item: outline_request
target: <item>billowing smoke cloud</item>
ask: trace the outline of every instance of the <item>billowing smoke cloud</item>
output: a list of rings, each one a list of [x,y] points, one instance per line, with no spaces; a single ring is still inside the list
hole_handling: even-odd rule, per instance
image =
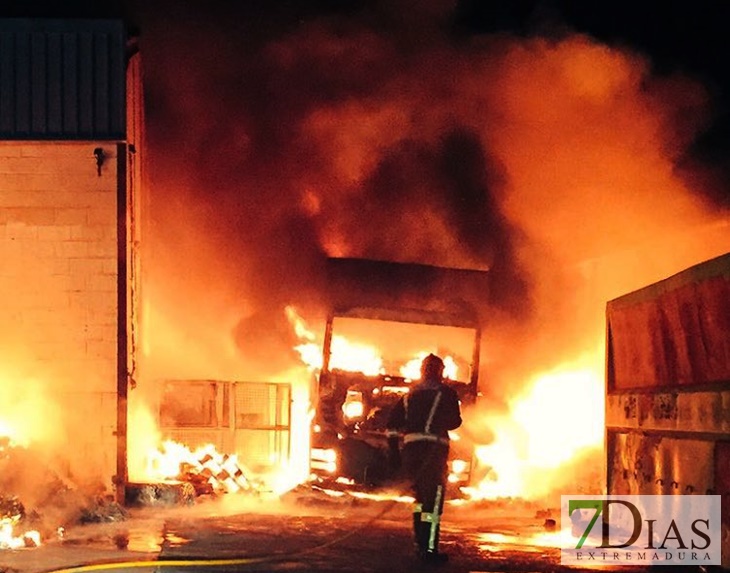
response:
[[[711,203],[712,194],[693,185],[701,178],[677,170],[694,138],[709,123],[711,102],[701,84],[680,76],[652,76],[651,62],[639,53],[603,45],[584,35],[541,30],[530,37],[501,34],[460,39],[451,34],[449,5],[421,12],[420,5],[388,10],[359,6],[346,13],[303,14],[300,21],[272,18],[270,13],[230,14],[176,13],[175,19],[151,17],[141,32],[147,82],[151,187],[145,248],[147,352],[163,376],[268,376],[282,369],[292,355],[292,334],[282,312],[287,303],[316,312],[321,301],[323,260],[327,256],[355,256],[493,270],[487,360],[493,392],[601,342],[604,301],[728,249],[727,213]]]

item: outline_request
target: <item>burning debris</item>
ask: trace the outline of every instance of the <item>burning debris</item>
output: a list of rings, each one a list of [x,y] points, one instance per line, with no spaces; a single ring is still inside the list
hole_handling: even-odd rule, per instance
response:
[[[253,476],[251,472],[242,465],[235,454],[221,454],[211,443],[191,451],[187,446],[168,439],[162,445],[161,449],[149,452],[147,475],[155,478],[149,483],[127,483],[125,503],[129,505],[139,506],[192,505],[198,497],[226,494],[241,493],[256,495],[268,490],[267,486]]]
[[[137,483],[129,483],[126,487],[126,495],[125,502],[127,506],[145,507],[166,506],[193,505],[196,498],[196,491],[193,485],[188,482],[166,482],[149,484]]]
[[[40,546],[44,540],[60,537],[65,529],[78,524],[122,521],[128,518],[127,511],[108,496],[91,489],[84,490],[73,483],[71,479],[53,467],[47,455],[32,445],[20,445],[5,435],[0,440],[0,549],[14,549]],[[30,475],[35,479],[29,480]]]
[[[256,492],[257,488],[253,481],[246,475],[235,455],[221,454],[211,447],[206,447],[201,450],[196,451],[194,456],[190,462],[184,462],[181,466],[180,478],[188,481],[196,487],[196,493],[221,493]]]
[[[36,530],[27,527],[26,524],[33,520],[26,513],[24,506],[17,497],[4,497],[0,494],[0,549],[16,549],[22,547],[34,547],[40,545],[40,533]]]
[[[14,494],[7,493],[7,486],[11,483],[8,477],[13,468],[13,461],[18,459],[17,452],[25,449],[16,444],[8,435],[0,436],[0,549],[17,549],[23,547],[32,547],[40,545],[41,537],[37,529],[38,514],[34,512],[28,513],[24,505],[18,496]]]
[[[117,522],[126,520],[129,516],[126,509],[113,500],[106,496],[100,496],[92,503],[88,504],[82,508],[77,522],[84,524],[94,523]]]

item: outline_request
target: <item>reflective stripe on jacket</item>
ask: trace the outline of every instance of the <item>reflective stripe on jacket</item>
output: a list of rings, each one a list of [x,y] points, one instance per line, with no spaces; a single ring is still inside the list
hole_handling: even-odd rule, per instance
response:
[[[405,435],[403,440],[405,444],[420,441],[424,441],[435,442],[445,444],[449,444],[451,440],[447,437],[445,438],[436,436],[432,434],[422,433],[410,433]]]
[[[448,431],[458,428],[462,423],[458,396],[454,390],[444,384],[431,382],[426,384],[422,383],[414,387],[412,391],[398,402],[391,413],[387,426],[388,436],[393,437],[400,435],[404,435],[404,443],[424,440],[428,441],[449,444]]]

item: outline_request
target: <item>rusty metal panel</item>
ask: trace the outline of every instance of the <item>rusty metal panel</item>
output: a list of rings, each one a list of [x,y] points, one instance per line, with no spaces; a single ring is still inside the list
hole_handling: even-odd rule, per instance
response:
[[[607,378],[606,407],[607,445],[607,488],[609,494],[648,494],[679,495],[716,493],[723,497],[723,567],[730,565],[730,459],[730,253],[690,268],[669,278],[609,302],[606,309],[607,327]]]
[[[719,440],[684,437],[670,437],[665,433],[646,433],[634,430],[623,431],[609,429],[607,435],[607,479],[608,493],[618,495],[675,495],[716,494],[721,496],[723,568],[730,567],[730,441],[726,439]]]
[[[716,443],[714,455],[715,461],[715,476],[714,493],[721,495],[721,511],[723,526],[723,554],[725,557],[725,567],[730,563],[730,441],[721,441]]]
[[[126,130],[125,91],[127,35],[122,21],[112,20],[0,19],[0,139],[73,139],[124,140]]]
[[[721,391],[629,393],[608,394],[606,398],[606,425],[611,428],[633,428],[645,430],[695,432],[710,434],[730,435],[730,390]]]
[[[714,456],[715,460],[715,476],[714,493],[721,495],[722,543],[723,567],[726,569],[730,568],[730,440],[716,442]]]
[[[730,383],[730,253],[686,270],[674,276],[609,302],[607,306],[608,348],[608,389],[613,390]]]
[[[683,438],[671,437],[664,434],[609,430],[608,435],[608,492],[613,494],[651,495],[704,494],[714,491],[720,469],[714,453],[718,444],[725,443],[707,439]]]

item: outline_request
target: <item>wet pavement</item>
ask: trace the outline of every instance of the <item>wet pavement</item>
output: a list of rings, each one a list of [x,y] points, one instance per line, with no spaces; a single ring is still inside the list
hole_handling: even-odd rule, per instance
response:
[[[233,571],[381,573],[436,570],[446,573],[470,573],[500,571],[578,571],[561,567],[557,534],[546,527],[544,510],[526,504],[492,503],[450,505],[445,509],[441,548],[450,555],[449,563],[437,567],[419,563],[413,555],[410,525],[410,504],[403,501],[363,499],[349,496],[331,499],[290,496],[283,499],[256,499],[233,496],[188,507],[168,508],[142,508],[131,511],[127,520],[112,523],[83,525],[70,529],[57,539],[46,539],[41,547],[0,551],[0,573],[77,573],[96,571],[176,572]],[[639,568],[621,567],[621,572],[643,571]]]

